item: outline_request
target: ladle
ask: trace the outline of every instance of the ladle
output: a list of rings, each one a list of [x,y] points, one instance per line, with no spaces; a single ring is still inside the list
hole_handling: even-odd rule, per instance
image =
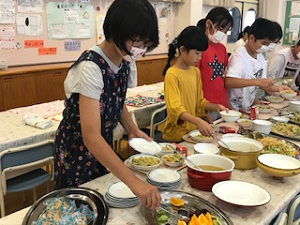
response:
[[[225,142],[220,139],[218,141],[224,145],[227,149],[231,150],[231,149]]]

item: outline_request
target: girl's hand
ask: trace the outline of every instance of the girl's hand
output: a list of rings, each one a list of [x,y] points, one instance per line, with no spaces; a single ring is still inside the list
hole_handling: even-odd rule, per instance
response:
[[[139,129],[136,129],[135,131],[129,134],[128,133],[128,137],[129,139],[136,138],[142,138],[147,140],[148,141],[153,141],[153,139],[151,138],[144,132]]]
[[[160,205],[161,201],[161,197],[160,194],[155,186],[153,186],[141,180],[137,179],[137,181],[133,183],[131,187],[130,187],[134,194],[140,198],[141,202],[142,205],[152,210],[153,210],[157,209]]]
[[[216,111],[219,113],[221,111],[225,110],[227,113],[229,110],[229,109],[220,104],[215,104],[217,105],[216,109],[217,107]]]
[[[214,136],[214,132],[211,126],[205,121],[201,119],[199,123],[197,125],[198,130],[199,130],[202,135],[210,137],[209,136],[215,137]]]

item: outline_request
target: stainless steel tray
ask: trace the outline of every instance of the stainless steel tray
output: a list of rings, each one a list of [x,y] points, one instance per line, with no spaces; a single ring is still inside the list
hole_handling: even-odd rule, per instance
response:
[[[185,209],[185,210],[194,212],[196,210],[206,209],[210,212],[212,216],[218,216],[223,225],[233,225],[233,222],[219,209],[215,206],[209,202],[195,195],[186,192],[180,191],[175,191],[171,190],[169,191],[163,191],[159,194],[161,194],[162,202],[164,205],[168,206],[168,212],[169,210],[172,214],[173,215],[168,214],[169,221],[167,222],[170,224],[177,224],[177,217],[173,216],[178,214],[178,210],[181,209]],[[153,211],[144,207],[141,207],[141,211],[144,221],[146,225],[157,225],[160,224],[156,221],[155,216],[155,211]],[[184,205],[179,208],[180,207],[175,207],[171,206],[170,201],[170,197],[180,198],[184,200],[185,201]]]
[[[106,224],[108,218],[109,212],[109,208],[105,202],[101,194],[91,189],[87,188],[67,188],[63,189],[55,190],[41,197],[38,201],[33,204],[25,216],[22,225],[29,225],[38,218],[40,214],[47,206],[43,203],[47,200],[54,197],[65,197],[75,201],[76,205],[87,204],[90,210],[94,213],[95,217],[93,221],[88,225],[102,225]]]

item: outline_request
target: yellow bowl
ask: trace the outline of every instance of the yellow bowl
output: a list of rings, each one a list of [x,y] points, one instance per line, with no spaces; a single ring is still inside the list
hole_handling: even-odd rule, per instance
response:
[[[266,173],[267,173],[275,177],[281,178],[286,177],[294,176],[300,173],[300,161],[292,157],[284,155],[276,154],[263,154],[258,157],[256,161],[259,168]]]

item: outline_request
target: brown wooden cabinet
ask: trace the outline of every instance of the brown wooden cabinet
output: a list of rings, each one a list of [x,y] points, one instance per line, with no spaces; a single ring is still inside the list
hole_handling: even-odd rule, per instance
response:
[[[137,67],[138,79],[138,85],[149,84],[160,82],[164,80],[164,76],[162,74],[164,68],[167,62],[167,57],[162,57],[164,58],[157,58],[142,60],[137,61],[136,63]]]
[[[68,70],[72,63],[61,63],[57,64],[54,64],[18,67],[10,68],[8,70],[0,71],[0,111],[2,111],[14,108],[36,104],[51,101],[64,99],[64,81],[67,75]],[[167,55],[157,55],[155,56],[148,56],[136,61],[138,78],[138,85],[149,84],[163,81],[164,77],[162,73],[167,61]]]

